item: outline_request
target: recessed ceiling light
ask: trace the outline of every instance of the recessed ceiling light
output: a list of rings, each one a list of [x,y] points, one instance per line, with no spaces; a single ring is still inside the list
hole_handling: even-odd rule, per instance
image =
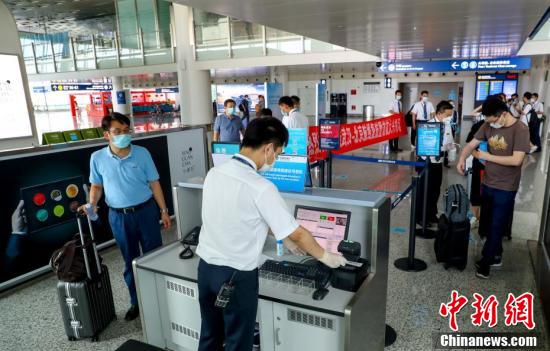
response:
[[[345,29],[345,26],[343,25],[336,25],[335,28],[337,30],[341,30]]]

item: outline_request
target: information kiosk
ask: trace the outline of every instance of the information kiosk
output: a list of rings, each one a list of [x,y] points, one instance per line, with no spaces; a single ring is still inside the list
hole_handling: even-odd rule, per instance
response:
[[[293,351],[314,350],[318,351],[361,350],[381,351],[384,347],[388,267],[388,251],[391,202],[384,193],[313,188],[301,193],[282,193],[289,209],[294,210],[297,220],[311,230],[320,244],[334,252],[338,251],[341,239],[347,239],[345,244],[351,247],[350,253],[359,256],[357,261],[365,263],[367,276],[355,289],[338,289],[331,285],[339,282],[332,280],[328,287],[328,293],[320,298],[314,299],[317,287],[306,279],[278,273],[272,270],[261,269],[257,320],[260,332],[261,351]],[[181,243],[177,241],[133,261],[139,300],[144,337],[147,342],[162,348],[181,351],[197,350],[200,333],[201,320],[198,297],[197,270],[199,259],[196,255],[189,259],[179,259],[183,248]],[[202,184],[180,183],[172,191],[179,235],[183,238],[201,223]],[[263,252],[268,263],[283,261],[292,263],[315,262],[313,258],[294,256],[285,252],[282,256],[277,254],[277,245],[274,237],[268,236]]]

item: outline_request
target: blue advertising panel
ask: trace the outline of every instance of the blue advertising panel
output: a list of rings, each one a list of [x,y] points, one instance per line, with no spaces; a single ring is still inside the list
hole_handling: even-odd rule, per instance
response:
[[[480,59],[437,60],[435,61],[410,61],[384,62],[379,69],[380,72],[391,73],[429,72],[468,71],[485,71],[508,70],[527,70],[531,68],[531,58],[527,57],[514,57],[512,58]]]
[[[124,91],[117,91],[116,93],[117,103],[120,105],[125,105],[126,103],[126,95]]]
[[[307,151],[308,133],[307,135],[308,129],[303,128],[296,129],[292,128],[288,129],[289,135],[289,140],[287,145],[284,150],[285,155],[290,155],[307,156]]]
[[[416,143],[417,147],[417,156],[432,156],[436,157],[441,155],[441,148],[443,133],[442,134],[443,125],[442,123],[432,122],[418,122],[417,125],[417,139]]]
[[[320,142],[320,148],[324,150],[335,150],[339,149],[340,145],[340,119],[320,119],[319,122],[320,130],[319,134]]]
[[[299,156],[279,155],[272,170],[268,172],[262,173],[263,176],[273,182],[279,191],[294,192],[304,192],[308,164],[307,157],[303,156]]]
[[[281,83],[265,83],[266,99],[267,106],[266,107],[272,110],[273,116],[282,119],[282,115],[279,108],[278,104],[279,100],[283,95],[283,87]]]

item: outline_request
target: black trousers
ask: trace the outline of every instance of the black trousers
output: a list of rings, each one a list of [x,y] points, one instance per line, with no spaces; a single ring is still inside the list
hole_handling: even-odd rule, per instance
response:
[[[258,279],[258,270],[248,271],[239,271],[230,267],[211,265],[201,259],[198,268],[198,281],[199,299],[202,322],[198,351],[251,351],[253,346],[255,322],[257,313],[259,284]],[[230,280],[234,272],[237,272],[233,279],[234,290],[231,300],[225,309],[218,308],[214,305],[218,293],[222,285]]]
[[[437,217],[438,211],[437,206],[441,190],[443,171],[443,167],[442,163],[430,163],[429,166],[427,199],[426,212],[426,219],[427,223],[437,223],[438,219]],[[416,223],[421,225],[423,216],[423,202],[424,190],[425,174],[419,179],[419,183],[417,188],[416,207]],[[424,162],[419,157],[418,162]]]
[[[416,128],[415,130],[412,126],[411,129],[411,145],[415,146],[416,144],[416,133],[417,135]]]
[[[389,149],[392,151],[396,151],[398,150],[398,146],[399,138],[389,139]]]

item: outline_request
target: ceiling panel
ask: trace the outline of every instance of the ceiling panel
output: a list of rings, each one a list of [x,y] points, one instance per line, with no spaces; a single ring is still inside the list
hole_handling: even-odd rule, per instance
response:
[[[115,8],[114,0],[3,0],[12,13],[20,31],[38,33],[54,33],[71,32],[71,34],[87,34],[101,32],[112,31],[116,29]]]
[[[515,55],[526,38],[549,6],[548,0],[418,0],[410,1],[386,0],[182,0],[172,1],[212,12],[302,35],[388,59],[453,58],[482,58]]]

